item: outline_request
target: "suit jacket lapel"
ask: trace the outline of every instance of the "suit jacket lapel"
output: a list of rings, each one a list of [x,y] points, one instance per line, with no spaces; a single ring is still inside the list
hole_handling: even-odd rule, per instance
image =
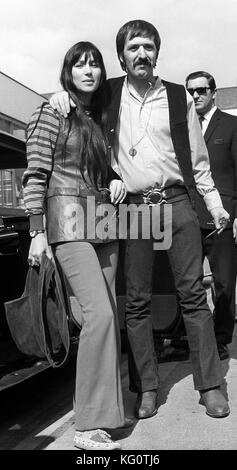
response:
[[[204,135],[205,142],[207,143],[215,129],[218,124],[218,123],[221,118],[221,112],[218,108],[214,113],[211,119]]]

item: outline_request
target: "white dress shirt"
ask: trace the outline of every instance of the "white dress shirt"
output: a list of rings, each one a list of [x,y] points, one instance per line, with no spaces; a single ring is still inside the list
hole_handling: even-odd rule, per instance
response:
[[[206,131],[210,121],[217,108],[216,106],[213,106],[210,111],[208,111],[204,116],[203,114],[202,127],[202,134],[204,135]]]

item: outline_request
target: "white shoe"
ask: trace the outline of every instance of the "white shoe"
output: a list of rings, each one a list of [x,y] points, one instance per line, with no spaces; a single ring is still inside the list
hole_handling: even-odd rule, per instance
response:
[[[110,450],[121,449],[120,443],[112,441],[111,437],[106,431],[99,429],[94,430],[81,432],[77,431],[74,438],[74,445],[80,449],[89,450]]]

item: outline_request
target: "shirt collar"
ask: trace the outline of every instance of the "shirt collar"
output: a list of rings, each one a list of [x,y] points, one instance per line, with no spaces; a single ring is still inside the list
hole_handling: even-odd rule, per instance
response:
[[[205,114],[203,115],[205,116],[203,116],[205,120],[209,122],[215,112],[217,108],[218,107],[214,106]]]
[[[136,91],[132,84],[130,84],[128,80],[128,76],[126,76],[124,83],[125,86],[130,93],[140,98],[140,100],[144,100],[143,99]],[[164,86],[160,77],[155,77],[156,80],[155,80],[154,84],[151,89],[154,90],[156,90]]]

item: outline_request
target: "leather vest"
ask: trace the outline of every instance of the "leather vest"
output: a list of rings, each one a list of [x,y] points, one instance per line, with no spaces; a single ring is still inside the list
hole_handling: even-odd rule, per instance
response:
[[[174,149],[184,181],[184,184],[186,188],[192,204],[194,207],[195,183],[192,170],[191,154],[187,121],[187,103],[186,94],[184,86],[162,80],[162,83],[166,86],[169,108],[170,130]],[[123,84],[124,82],[125,76],[108,80],[107,83],[108,104],[107,111],[108,116],[106,129],[105,129],[110,146],[112,147],[113,145],[121,98]]]
[[[60,128],[53,158],[53,167],[46,195],[46,219],[48,240],[49,244],[67,241],[80,240],[84,240],[94,242],[100,242],[104,241],[97,236],[93,224],[96,209],[99,203],[111,204],[108,190],[97,191],[92,184],[83,180],[79,166],[79,159],[80,139],[78,129],[76,124],[73,120],[69,131],[69,120],[60,116]]]

